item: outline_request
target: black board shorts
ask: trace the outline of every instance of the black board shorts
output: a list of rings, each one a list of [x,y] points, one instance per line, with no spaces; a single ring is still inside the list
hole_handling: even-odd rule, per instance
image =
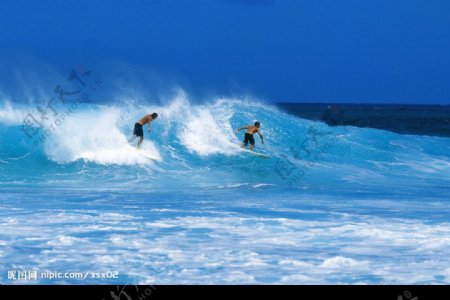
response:
[[[246,147],[248,144],[249,141],[251,145],[255,145],[255,142],[253,134],[247,133],[245,133],[245,137],[243,142]]]
[[[133,134],[137,136],[138,137],[143,137],[143,126],[141,124],[137,123],[135,125]]]

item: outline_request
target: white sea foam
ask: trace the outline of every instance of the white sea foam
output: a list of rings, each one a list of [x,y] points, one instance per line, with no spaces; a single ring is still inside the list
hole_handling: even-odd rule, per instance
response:
[[[20,267],[32,267],[41,270],[55,268],[62,271],[75,264],[83,270],[116,270],[142,283],[152,279],[160,283],[295,283],[344,283],[349,282],[370,283],[370,278],[377,278],[378,282],[397,284],[436,282],[435,275],[447,282],[450,277],[447,265],[450,248],[447,237],[450,231],[447,223],[437,224],[426,224],[419,221],[398,219],[381,219],[377,217],[368,217],[345,221],[338,219],[320,221],[230,214],[224,213],[212,216],[166,216],[152,220],[153,212],[144,218],[131,212],[99,211],[89,210],[73,213],[42,210],[16,213],[0,222],[2,254],[5,261],[12,261],[16,255],[9,247],[19,249],[33,243],[36,252],[23,254],[26,258]]]
[[[233,115],[233,111],[223,106],[220,102],[210,105],[197,105],[191,104],[187,96],[184,92],[180,91],[176,97],[171,101],[169,105],[162,107],[148,108],[148,110],[159,110],[163,124],[163,133],[166,137],[171,134],[175,134],[180,142],[189,152],[204,156],[214,154],[232,154],[237,152],[237,145],[231,141],[234,136],[230,120]]]
[[[217,122],[211,112],[205,108],[194,108],[187,118],[185,125],[179,135],[181,142],[186,146],[189,151],[194,152],[200,155],[207,155],[220,153],[221,154],[229,154],[236,153],[237,145],[230,141],[230,132],[232,132],[231,126],[227,123],[221,123]]]
[[[23,124],[23,120],[27,117],[28,114],[33,112],[34,111],[29,108],[21,106],[22,107],[20,107],[16,105],[12,105],[10,101],[4,101],[0,106],[0,123],[10,125],[19,125]]]
[[[66,118],[59,127],[57,127],[47,139],[45,143],[45,151],[49,158],[59,163],[63,163],[72,162],[80,159],[101,164],[123,164],[127,165],[138,164],[149,164],[154,160],[160,160],[161,156],[155,145],[150,141],[145,141],[141,149],[138,151],[128,143],[127,137],[118,127],[121,111],[115,108],[103,108],[96,110],[75,112],[74,114]]]

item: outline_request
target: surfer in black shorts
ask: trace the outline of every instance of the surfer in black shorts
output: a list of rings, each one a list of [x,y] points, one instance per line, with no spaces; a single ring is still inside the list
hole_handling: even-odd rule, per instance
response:
[[[246,147],[250,141],[251,146],[250,144],[249,150],[253,151],[253,150],[255,146],[254,133],[258,133],[261,139],[262,144],[264,144],[264,140],[262,135],[259,130],[260,126],[260,122],[255,122],[253,127],[252,125],[247,126],[243,126],[239,128],[234,131],[236,133],[243,129],[247,129],[245,135],[243,143],[240,148]]]
[[[156,113],[152,113],[154,114],[149,114],[145,116],[137,122],[136,122],[134,127],[133,136],[130,140],[131,143],[133,141],[135,137],[139,137],[139,142],[138,140],[137,148],[140,148],[141,143],[142,143],[144,138],[143,129],[143,125],[148,124],[148,131],[150,134],[151,130],[151,122],[157,118],[158,114]]]

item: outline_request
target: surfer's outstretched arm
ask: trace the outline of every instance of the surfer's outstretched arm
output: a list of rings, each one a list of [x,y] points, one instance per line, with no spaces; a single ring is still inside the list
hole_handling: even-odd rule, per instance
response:
[[[264,142],[263,135],[260,133],[259,128],[256,132],[256,134],[257,132],[260,137],[262,144],[264,144]]]
[[[258,133],[260,137],[262,144],[264,144],[264,142],[263,135],[259,133],[259,130]]]

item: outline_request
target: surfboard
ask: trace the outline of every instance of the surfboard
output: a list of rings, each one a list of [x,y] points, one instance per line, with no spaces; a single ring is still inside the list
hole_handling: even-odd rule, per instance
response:
[[[129,150],[130,154],[132,154],[142,156],[147,159],[154,160],[158,160],[158,158],[153,156],[153,155],[141,147],[142,148],[136,148],[136,146],[131,144],[129,144],[125,146],[128,152]]]
[[[271,158],[271,156],[261,153],[260,153],[246,149],[244,149],[240,148],[240,151],[245,152],[257,157],[264,158]]]

